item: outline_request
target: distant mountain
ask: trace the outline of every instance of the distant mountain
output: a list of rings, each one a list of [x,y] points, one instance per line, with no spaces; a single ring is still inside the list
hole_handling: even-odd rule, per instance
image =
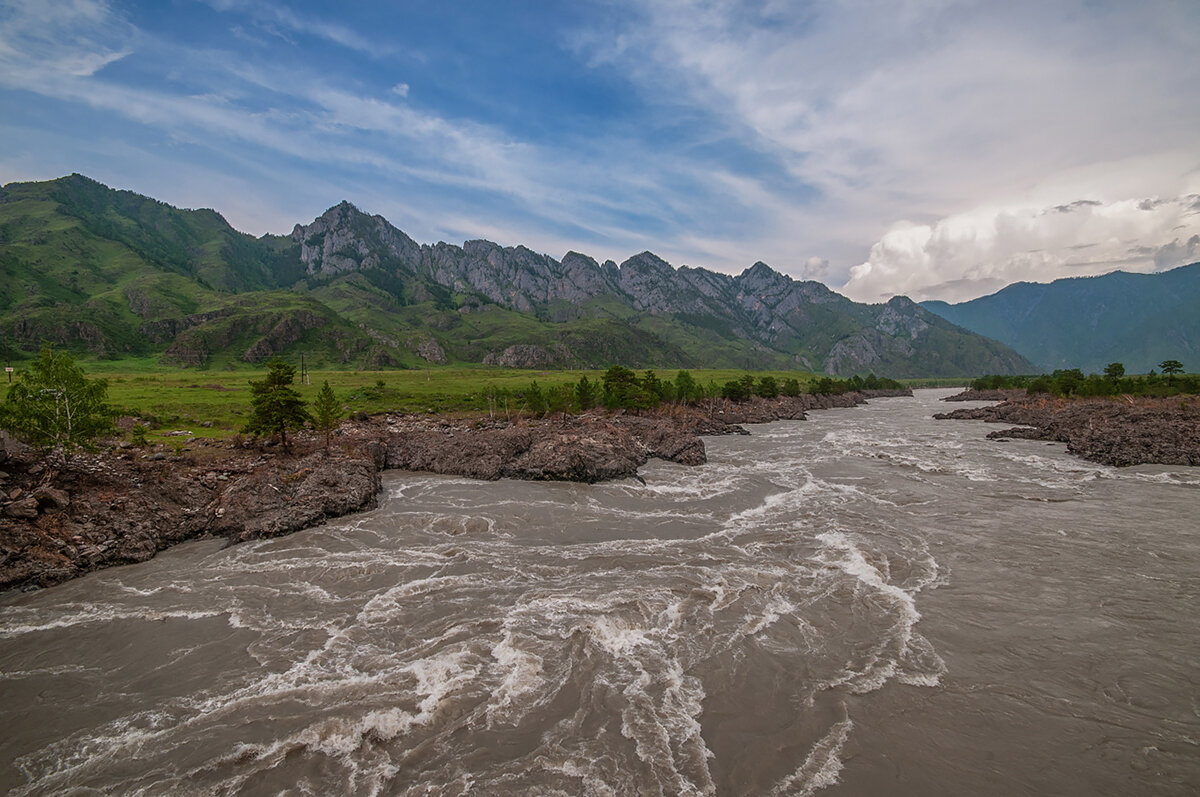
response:
[[[345,201],[286,236],[253,237],[236,231],[213,210],[182,210],[130,192],[116,191],[78,174],[48,182],[10,184],[0,190],[0,332],[29,353],[47,340],[101,357],[149,356],[182,366],[220,367],[303,351],[316,366],[410,367],[429,362],[488,363],[528,367],[600,367],[616,363],[634,366],[804,369],[842,375],[873,372],[894,377],[1022,372],[1033,366],[1006,346],[961,329],[900,296],[883,305],[860,305],[815,282],[797,282],[759,262],[736,277],[687,266],[676,269],[648,251],[617,265],[570,251],[561,261],[520,246],[506,248],[487,241],[467,241],[463,246],[418,244],[380,216],[369,216]]]
[[[1145,373],[1166,359],[1178,359],[1190,370],[1200,369],[1200,262],[1157,274],[1133,274],[1119,271],[1096,277],[1062,279],[1047,284],[1015,283],[992,295],[953,305],[935,301],[921,303],[923,307],[964,328],[1008,344],[1045,370],[1077,367],[1086,372],[1101,372],[1107,363],[1122,362],[1129,373]]]

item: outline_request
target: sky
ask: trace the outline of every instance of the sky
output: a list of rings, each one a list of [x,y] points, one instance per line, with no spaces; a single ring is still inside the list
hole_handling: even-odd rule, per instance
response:
[[[287,233],[344,199],[389,221],[422,243],[484,238],[561,257],[571,250],[618,262],[647,249],[672,262],[736,274],[759,260],[798,279],[817,279],[858,301],[883,301],[894,295],[962,302],[1012,283],[1124,271],[1157,271],[1200,260],[1200,3],[1195,0],[831,0],[824,2],[761,0],[399,0],[344,3],[256,0],[0,0],[0,183],[50,179],[75,172],[182,207],[214,207],[236,228],[252,234]]]

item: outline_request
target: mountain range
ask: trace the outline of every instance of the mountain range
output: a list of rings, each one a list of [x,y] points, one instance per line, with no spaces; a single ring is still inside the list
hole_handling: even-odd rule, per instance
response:
[[[708,367],[807,370],[839,375],[875,373],[897,378],[1027,372],[1034,366],[1007,346],[962,328],[900,296],[878,306],[855,303],[817,282],[796,281],[759,262],[734,277],[700,268],[674,267],[647,251],[618,264],[570,251],[562,259],[478,239],[462,244],[418,244],[383,218],[342,202],[289,234],[255,237],[236,231],[215,211],[181,209],[77,175],[44,182],[10,183],[0,191],[0,332],[23,353],[49,342],[98,358],[153,357],[169,364],[202,368],[227,367],[303,352],[314,366],[368,368],[421,366],[427,363],[483,363],[524,367]]]
[[[1044,371],[1072,368],[1099,374],[1108,363],[1121,362],[1129,373],[1147,373],[1165,359],[1179,359],[1191,372],[1200,368],[1200,262],[1155,274],[1139,274],[1119,271],[1100,276],[1062,279],[1044,284],[1017,282],[991,295],[952,305],[936,301],[922,302],[923,307],[960,326],[1005,343],[1025,355]]]

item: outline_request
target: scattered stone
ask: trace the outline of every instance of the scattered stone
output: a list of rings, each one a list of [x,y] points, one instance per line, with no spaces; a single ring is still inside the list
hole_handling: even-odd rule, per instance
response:
[[[40,507],[58,510],[65,509],[70,503],[70,497],[68,493],[62,490],[49,486],[42,486],[33,491],[33,497]]]
[[[38,501],[31,495],[10,503],[4,507],[3,514],[8,517],[15,518],[24,518],[29,519],[36,518],[38,514]]]

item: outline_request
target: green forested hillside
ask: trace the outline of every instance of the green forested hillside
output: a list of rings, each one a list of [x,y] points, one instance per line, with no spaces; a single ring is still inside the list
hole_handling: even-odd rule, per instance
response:
[[[904,299],[881,305],[859,305],[817,283],[795,281],[759,263],[736,277],[697,269],[675,269],[647,251],[617,266],[570,252],[561,262],[523,247],[501,247],[487,241],[420,246],[380,216],[369,216],[344,201],[290,235],[253,237],[235,230],[215,210],[182,210],[131,192],[114,190],[78,174],[47,182],[9,184],[0,190],[0,333],[15,356],[30,355],[48,341],[91,358],[155,357],[165,364],[197,368],[229,368],[302,352],[318,367],[419,367],[429,363],[485,363],[519,367],[601,368],[608,365],[823,370],[830,374],[880,373],[899,377],[970,375],[1028,370],[1029,364],[1003,345],[959,329]]]
[[[1042,371],[1077,367],[1086,372],[1100,372],[1109,362],[1122,362],[1130,373],[1147,373],[1165,359],[1178,359],[1194,366],[1200,364],[1200,262],[1157,274],[1110,273],[1104,276],[1058,280],[1047,284],[1017,283],[989,296],[954,305],[938,302],[924,302],[923,307],[965,328],[1008,344],[1035,362]]]

